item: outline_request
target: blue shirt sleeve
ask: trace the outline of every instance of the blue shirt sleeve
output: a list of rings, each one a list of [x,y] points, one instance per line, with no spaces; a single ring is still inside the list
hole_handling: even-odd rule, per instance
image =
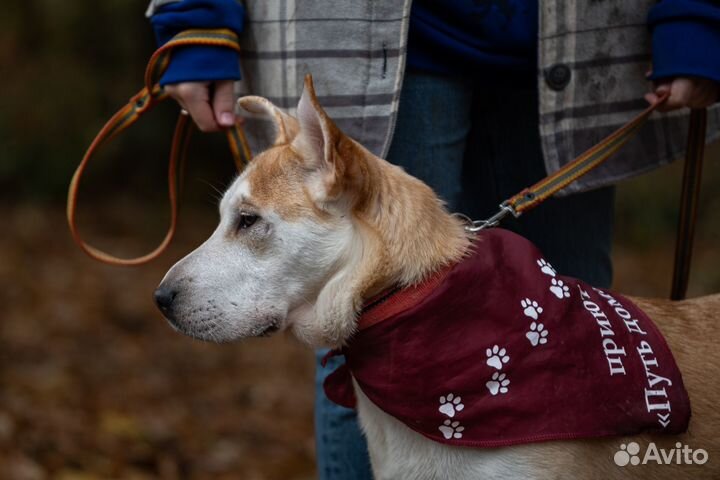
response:
[[[706,78],[720,82],[720,3],[712,0],[662,0],[649,11],[648,23],[652,31],[652,39],[653,69],[652,80],[682,76],[694,76]]]
[[[228,28],[239,34],[243,30],[244,8],[237,0],[184,0],[169,3],[156,10],[151,20],[159,46],[165,44],[176,35],[184,30],[196,28]],[[190,46],[175,48],[168,68],[160,80],[161,85],[192,81],[240,80],[239,58],[237,52],[224,47],[208,46]]]

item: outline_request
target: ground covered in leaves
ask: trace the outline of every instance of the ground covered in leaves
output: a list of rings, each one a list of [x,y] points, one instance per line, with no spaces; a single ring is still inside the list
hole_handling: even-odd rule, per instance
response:
[[[91,262],[71,244],[61,209],[22,206],[0,212],[3,224],[0,243],[0,480],[182,479],[305,479],[314,477],[314,448],[312,434],[312,352],[285,335],[228,345],[216,345],[194,341],[172,331],[152,305],[151,293],[171,263],[199,243],[212,227],[213,215],[194,222],[190,212],[183,212],[184,229],[170,252],[150,266],[128,269],[108,267]],[[132,237],[132,219],[111,213],[118,231],[103,232],[109,237],[122,231]],[[130,244],[137,254],[142,246]]]

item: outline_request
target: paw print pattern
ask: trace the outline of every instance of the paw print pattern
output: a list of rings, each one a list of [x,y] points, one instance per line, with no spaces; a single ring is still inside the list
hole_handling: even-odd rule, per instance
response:
[[[497,370],[501,370],[504,364],[508,363],[510,357],[507,353],[505,348],[501,348],[497,345],[495,345],[491,348],[486,348],[486,356],[488,357],[486,361],[487,365],[497,369]]]
[[[533,322],[530,327],[530,331],[526,332],[526,336],[530,342],[533,347],[534,347],[540,344],[546,344],[548,340],[547,339],[549,332],[547,331],[542,323]]]
[[[440,432],[442,433],[445,439],[458,439],[462,438],[462,432],[464,431],[464,427],[460,426],[460,422],[456,421],[452,421],[448,419],[444,421],[443,425],[439,427]]]
[[[446,396],[440,396],[440,404],[439,411],[450,418],[454,417],[456,413],[461,411],[464,409],[464,405],[461,401],[461,396],[456,396],[452,393],[450,393]]]
[[[556,270],[544,259],[539,259],[538,261],[537,259],[537,264],[540,268],[541,272],[552,277],[556,277]]]
[[[524,315],[533,319],[538,320],[539,315],[543,312],[543,308],[539,306],[538,302],[532,300],[528,298],[523,299],[525,300],[521,300],[521,306],[524,310],[523,311]]]
[[[549,289],[556,297],[560,299],[569,298],[570,294],[569,287],[561,280],[553,278],[551,282],[552,284]]]
[[[500,394],[504,394],[508,392],[508,385],[510,384],[510,380],[506,378],[506,374],[497,372],[494,372],[492,376],[490,381],[486,382],[486,386],[491,394],[494,396]]]

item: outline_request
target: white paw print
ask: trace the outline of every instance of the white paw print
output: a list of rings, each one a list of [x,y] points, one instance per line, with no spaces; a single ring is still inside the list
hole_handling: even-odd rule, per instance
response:
[[[548,288],[557,298],[561,299],[570,297],[569,287],[561,280],[553,278],[551,282],[552,286]]]
[[[537,263],[540,268],[541,272],[552,277],[556,277],[556,270],[544,259],[540,259],[536,261],[538,262]]]
[[[452,421],[448,419],[444,421],[444,423],[439,428],[445,439],[449,439],[453,438],[458,439],[462,438],[462,432],[464,431],[464,427],[462,427],[458,421]]]
[[[539,315],[543,312],[543,308],[539,306],[538,302],[532,300],[528,298],[523,299],[525,300],[521,300],[521,307],[524,309],[523,312],[525,315],[537,321]]]
[[[526,336],[532,345],[532,346],[536,346],[539,344],[546,344],[549,333],[545,328],[543,324],[539,323],[533,322],[530,327],[530,331],[526,332]]]
[[[486,386],[493,397],[498,394],[504,394],[508,392],[508,385],[510,384],[510,380],[506,378],[506,374],[497,372],[492,374],[492,378],[490,381],[486,382]]]
[[[446,396],[440,396],[440,404],[439,411],[449,417],[454,417],[456,413],[464,409],[464,405],[461,401],[461,396],[455,396],[452,392]]]
[[[505,353],[507,353],[505,348],[501,348],[497,345],[495,345],[491,348],[486,348],[486,354],[488,358],[486,361],[487,365],[496,368],[497,370],[501,370],[504,364],[508,363],[510,357]]]

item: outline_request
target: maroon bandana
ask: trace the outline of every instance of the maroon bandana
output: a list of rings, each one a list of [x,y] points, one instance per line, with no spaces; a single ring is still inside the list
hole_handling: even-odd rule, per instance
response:
[[[559,275],[530,241],[500,228],[479,233],[471,256],[420,286],[400,292],[367,308],[360,319],[360,330],[342,351],[348,363],[329,376],[324,386],[329,399],[352,408],[355,402],[350,372],[372,403],[419,433],[440,443],[476,447],[495,447],[539,441],[633,434],[644,432],[682,433],[687,430],[691,408],[680,373],[668,346],[653,322],[625,297],[596,289],[576,279]]]

